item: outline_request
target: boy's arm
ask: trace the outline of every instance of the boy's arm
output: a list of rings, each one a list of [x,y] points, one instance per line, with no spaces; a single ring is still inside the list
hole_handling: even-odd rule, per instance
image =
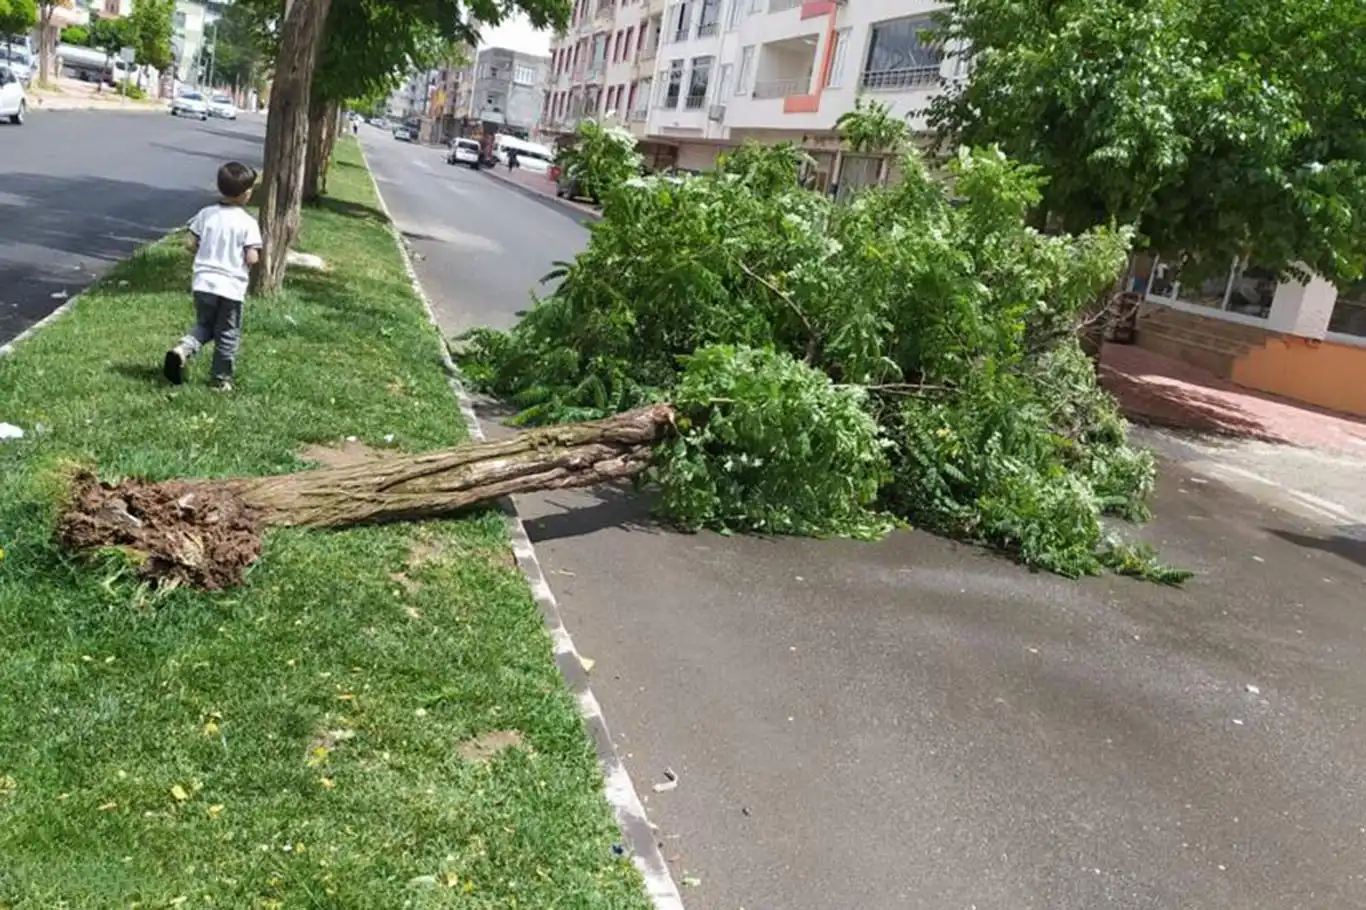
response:
[[[259,262],[260,252],[263,242],[257,221],[251,217],[244,244],[245,261],[248,266],[254,266]]]
[[[202,232],[203,209],[191,219],[187,226],[188,232],[185,243],[187,249],[192,253],[197,253],[200,241],[200,236]]]

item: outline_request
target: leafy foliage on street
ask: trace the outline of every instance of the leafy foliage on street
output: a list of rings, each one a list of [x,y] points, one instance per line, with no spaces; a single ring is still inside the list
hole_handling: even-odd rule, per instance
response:
[[[935,100],[932,117],[949,143],[998,144],[1013,158],[1039,166],[1047,179],[1040,208],[1045,217],[1071,231],[1108,222],[1138,225],[1141,242],[1174,263],[1186,258],[1193,274],[1226,272],[1236,256],[1274,271],[1307,267],[1330,279],[1358,277],[1366,260],[1366,53],[1366,6],[1356,0],[1156,0],[1062,0],[1045,4],[995,0],[956,0],[939,32],[952,46],[971,48],[970,78]]]
[[[900,152],[900,180],[841,205],[799,186],[797,149],[744,146],[703,177],[659,176],[621,180],[603,195],[604,214],[586,251],[556,274],[562,283],[509,333],[481,329],[465,337],[460,365],[472,383],[515,402],[525,423],[584,419],[666,399],[681,413],[678,439],[660,451],[655,472],[663,512],[685,526],[766,532],[868,536],[901,520],[1010,551],[1029,565],[1071,576],[1099,572],[1105,563],[1167,582],[1183,578],[1144,553],[1107,539],[1101,516],[1142,519],[1154,475],[1152,458],[1126,444],[1124,423],[1074,339],[1075,320],[1122,272],[1132,231],[1099,226],[1074,235],[1043,235],[1026,225],[1042,194],[1039,174],[993,150],[962,150],[943,173],[933,172],[887,123],[886,110],[869,107],[846,119],[845,128],[867,145],[890,140]]]
[[[579,195],[600,200],[611,188],[640,173],[641,157],[635,150],[635,141],[631,134],[620,127],[605,125],[592,118],[586,118],[579,123],[574,141],[560,150],[555,161],[565,175],[577,182]]]

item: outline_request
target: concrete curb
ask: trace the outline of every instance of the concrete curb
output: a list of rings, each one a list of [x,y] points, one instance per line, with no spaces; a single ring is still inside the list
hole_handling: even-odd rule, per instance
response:
[[[77,302],[88,292],[89,287],[70,297],[49,314],[20,333],[10,341],[0,346],[0,358],[13,354],[19,345],[33,337],[37,332],[61,318],[72,309]],[[90,287],[95,287],[100,283],[97,279]]]
[[[569,210],[594,220],[601,220],[603,216],[600,211],[550,193],[542,193],[535,190],[490,168],[480,170],[489,176],[529,197],[559,205]]]
[[[617,751],[601,707],[593,693],[582,660],[565,625],[557,603],[515,503],[508,499],[503,505],[507,517],[510,538],[517,564],[532,591],[554,646],[556,664],[574,696],[593,741],[605,781],[605,795],[622,833],[624,844],[645,883],[647,894],[657,910],[684,910],[681,895],[661,851],[635,786]],[[361,146],[361,153],[391,233],[403,259],[406,272],[441,343],[440,355],[449,383],[473,438],[483,441],[486,437],[473,403],[459,379],[458,371],[445,344],[433,307],[421,285],[403,240]]]
[[[54,112],[99,112],[148,114],[157,113],[166,113],[166,108],[159,106],[135,105],[121,106],[116,104],[98,103],[69,103],[60,102],[50,103],[41,101],[36,103],[30,102],[28,114]]]

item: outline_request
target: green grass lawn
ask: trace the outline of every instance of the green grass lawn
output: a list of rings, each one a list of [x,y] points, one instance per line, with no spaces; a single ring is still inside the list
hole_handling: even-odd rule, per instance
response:
[[[64,474],[73,464],[95,466],[101,476],[208,477],[298,470],[300,447],[352,437],[414,451],[461,442],[466,433],[439,364],[439,342],[410,286],[354,142],[340,146],[328,206],[306,212],[300,248],[325,257],[331,272],[294,275],[281,298],[248,302],[237,390],[224,396],[207,387],[207,357],[196,364],[191,382],[173,389],[158,376],[161,356],[191,321],[188,256],[177,242],[152,245],[118,268],[68,315],[0,361],[0,419],[25,427],[28,437],[0,448],[0,908],[206,907],[241,908],[647,908],[635,869],[610,850],[617,836],[587,735],[557,672],[534,601],[510,557],[501,516],[491,512],[445,522],[333,532],[273,531],[244,588],[219,593],[147,591],[116,562],[71,558],[51,543]],[[461,747],[494,732],[515,743],[487,759]]]

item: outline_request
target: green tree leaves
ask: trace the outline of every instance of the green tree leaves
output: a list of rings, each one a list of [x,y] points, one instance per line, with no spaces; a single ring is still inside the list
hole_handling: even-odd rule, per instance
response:
[[[560,271],[561,285],[510,333],[483,331],[467,337],[459,362],[469,381],[516,402],[526,423],[588,418],[659,400],[670,400],[680,412],[679,437],[657,453],[661,511],[683,525],[775,533],[871,535],[888,528],[888,515],[1010,551],[1029,564],[1071,576],[1097,572],[1106,560],[1132,572],[1150,565],[1142,551],[1110,544],[1101,522],[1104,513],[1140,519],[1153,476],[1153,461],[1125,444],[1124,425],[1071,334],[1077,316],[1120,272],[1132,236],[1128,229],[1097,228],[1075,235],[1043,235],[1026,224],[1044,189],[1036,168],[1014,162],[996,149],[962,150],[943,174],[930,172],[914,152],[904,153],[899,184],[865,190],[846,206],[798,186],[796,148],[746,146],[701,177],[658,176],[627,180],[611,195],[586,251]]]
[[[1280,270],[1301,261],[1329,278],[1356,277],[1366,260],[1366,33],[1366,5],[1349,0],[955,0],[941,36],[972,49],[969,80],[934,103],[931,118],[946,137],[973,145],[997,143],[1012,157],[1038,166],[1047,180],[1041,205],[1053,222],[1071,231],[1109,222],[1137,225],[1145,243],[1173,260],[1188,255],[1199,269],[1225,270],[1236,256],[1247,255],[1257,265]]]

